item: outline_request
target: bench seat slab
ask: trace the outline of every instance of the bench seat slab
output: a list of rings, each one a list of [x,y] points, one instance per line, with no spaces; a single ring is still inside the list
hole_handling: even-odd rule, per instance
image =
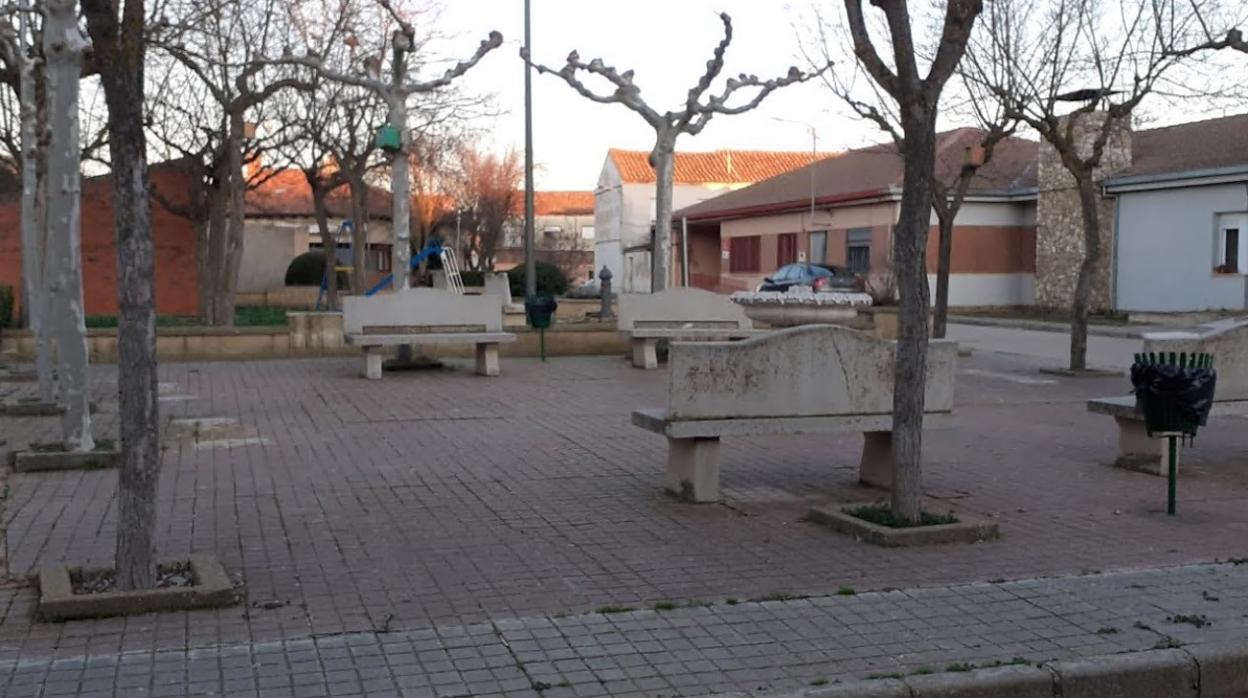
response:
[[[765,330],[721,328],[645,328],[621,331],[621,334],[629,338],[632,352],[632,364],[634,368],[653,369],[658,367],[656,346],[659,339],[666,339],[674,341],[723,341],[744,339],[763,334]]]
[[[1136,405],[1136,397],[1127,395],[1089,400],[1087,406],[1088,412],[1113,416],[1118,432],[1118,454],[1115,462],[1117,466],[1165,477],[1168,473],[1168,444],[1166,438],[1153,438],[1148,435],[1143,414]],[[1240,400],[1215,401],[1210,412],[1210,416],[1233,415],[1248,415],[1248,401]],[[1181,465],[1183,448],[1180,441],[1177,452],[1178,461]]]
[[[635,410],[632,416],[633,425],[668,436],[668,461],[664,485],[666,490],[685,501],[701,503],[719,501],[719,437],[779,433],[825,433],[851,431],[861,431],[865,437],[860,463],[859,479],[861,483],[891,489],[893,460],[891,415],[865,415],[756,419],[668,420],[662,408]],[[924,426],[928,428],[946,428],[952,426],[953,418],[951,413],[930,413],[925,415]]]
[[[365,347],[377,346],[441,344],[507,343],[516,341],[516,335],[508,332],[467,332],[457,333],[444,333],[371,334],[350,334],[345,336],[348,344]]]

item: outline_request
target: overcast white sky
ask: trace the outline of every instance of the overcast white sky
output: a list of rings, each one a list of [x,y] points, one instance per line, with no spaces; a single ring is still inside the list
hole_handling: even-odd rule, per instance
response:
[[[806,66],[800,54],[797,24],[811,15],[812,0],[532,0],[533,59],[559,69],[572,48],[586,61],[598,56],[620,70],[635,69],[635,81],[651,105],[660,111],[680,106],[689,87],[700,77],[723,31],[715,12],[727,11],[734,20],[735,37],[727,55],[724,76],[747,72],[766,78],[784,74],[790,65]],[[582,98],[556,76],[534,74],[534,137],[538,189],[594,189],[608,147],[649,150],[653,142],[652,131],[639,116],[618,104],[601,105]],[[717,116],[698,137],[682,136],[676,145],[680,151],[713,150],[719,148],[808,151],[812,145],[806,123],[816,125],[819,151],[835,151],[885,140],[876,128],[848,115],[817,80],[776,91],[758,110],[737,116]],[[506,43],[463,78],[464,90],[495,94],[498,108],[507,112],[481,129],[489,134],[486,147],[523,149],[523,65],[517,54],[523,38],[523,0],[442,0],[437,31],[455,38],[443,50],[456,57],[467,56],[491,28],[503,32]],[[1170,104],[1155,94],[1136,114],[1137,127],[1196,120],[1212,113],[1207,107],[1185,100]],[[1225,72],[1206,64],[1197,70],[1196,79],[1218,80]],[[1242,97],[1215,112],[1244,112]],[[1237,54],[1229,61],[1241,71],[1245,59]],[[940,128],[964,125],[943,119]],[[821,2],[835,12],[841,3]]]
[[[532,39],[534,60],[560,68],[570,50],[577,49],[585,61],[598,56],[621,70],[632,68],[643,95],[659,110],[677,107],[700,75],[723,31],[715,12],[727,11],[734,19],[734,40],[727,55],[725,76],[747,71],[765,78],[783,74],[790,65],[802,65],[792,24],[795,14],[780,0],[532,0]],[[534,139],[538,189],[593,189],[608,147],[649,150],[653,143],[652,131],[641,118],[621,105],[604,105],[585,100],[554,75],[534,76]],[[812,141],[804,123],[816,123],[820,151],[841,149],[880,139],[878,132],[858,122],[828,113],[834,105],[822,86],[813,82],[776,91],[757,111],[737,116],[719,116],[697,137],[681,136],[679,150],[713,150],[719,148],[810,151]],[[460,34],[462,47],[493,28],[503,32],[507,44],[465,77],[464,88],[495,93],[499,107],[509,111],[494,123],[493,146],[523,148],[523,66],[517,54],[523,38],[523,0],[455,0],[444,3],[440,21],[444,31]]]

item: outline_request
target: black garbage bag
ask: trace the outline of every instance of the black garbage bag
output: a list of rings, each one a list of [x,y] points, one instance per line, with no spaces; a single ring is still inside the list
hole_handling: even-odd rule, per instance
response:
[[[1217,372],[1211,368],[1184,366],[1173,363],[1135,363],[1131,370],[1131,379],[1138,402],[1145,416],[1146,426],[1150,436],[1157,432],[1178,432],[1190,437],[1195,436],[1198,426],[1205,426],[1214,398]]]

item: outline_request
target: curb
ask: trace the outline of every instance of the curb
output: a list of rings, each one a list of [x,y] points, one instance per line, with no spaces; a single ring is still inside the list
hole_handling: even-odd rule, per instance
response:
[[[1081,659],[1046,662],[1037,666],[1007,666],[895,678],[851,681],[793,692],[766,695],[772,698],[1161,698],[1232,698],[1248,696],[1248,640],[1194,645],[1190,648],[1149,650]],[[737,698],[749,695],[745,693],[727,693],[720,696]]]
[[[1037,320],[951,315],[947,321],[951,324],[957,324],[1041,331],[1065,334],[1069,332],[1069,324],[1063,323]],[[1097,336],[1136,339],[1141,339],[1144,332],[1156,331],[1153,327],[1138,327],[1089,324],[1088,332],[1089,336]]]

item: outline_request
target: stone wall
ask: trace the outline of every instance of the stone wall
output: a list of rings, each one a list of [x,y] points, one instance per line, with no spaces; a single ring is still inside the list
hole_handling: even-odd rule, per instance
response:
[[[1084,241],[1080,202],[1074,179],[1064,167],[1056,150],[1042,138],[1039,150],[1038,177],[1039,188],[1036,241],[1036,304],[1043,307],[1069,308],[1084,255]],[[1101,253],[1092,284],[1091,307],[1094,311],[1108,309],[1111,305],[1113,242],[1113,203],[1111,199],[1102,199],[1100,210],[1100,239]],[[1129,167],[1132,161],[1130,124],[1116,124],[1104,149],[1100,168],[1094,173],[1097,183]],[[1104,112],[1078,114],[1074,130],[1079,155],[1088,156],[1107,116]]]
[[[116,286],[117,265],[111,176],[105,175],[82,179],[81,210],[81,246],[85,310],[87,315],[116,315],[119,309]],[[158,315],[195,315],[198,311],[198,275],[196,234],[189,220],[172,212],[153,197],[151,205],[155,267],[156,304]],[[14,192],[0,197],[0,284],[12,284],[17,296],[21,295],[20,193]],[[152,184],[174,206],[184,206],[189,186],[185,171],[169,165],[153,165],[149,172]]]

